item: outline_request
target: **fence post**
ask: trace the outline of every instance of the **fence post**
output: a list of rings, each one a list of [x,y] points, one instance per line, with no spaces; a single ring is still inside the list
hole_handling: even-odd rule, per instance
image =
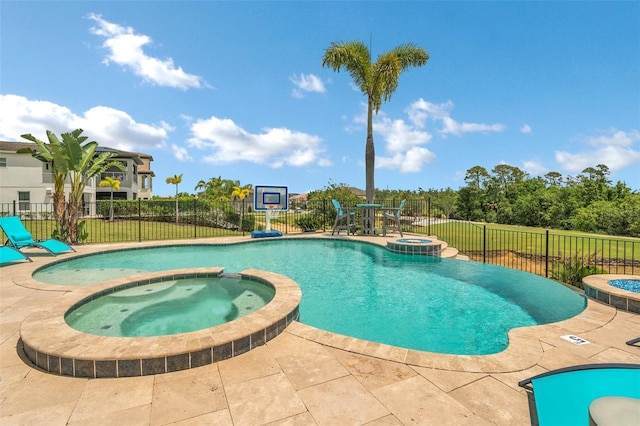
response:
[[[198,238],[197,237],[197,203],[198,197],[196,196],[193,201],[194,203],[193,212],[194,210],[194,239]]]
[[[549,253],[549,230],[546,230],[545,253],[545,277],[549,278],[548,277],[548,273]]]
[[[138,230],[139,242],[143,241],[142,240],[141,227],[141,200],[142,199],[138,198]]]
[[[427,225],[428,223],[427,235],[431,235],[430,229],[431,221],[431,200],[429,196],[427,199]]]
[[[486,263],[486,225],[484,225],[483,228],[483,263]]]
[[[16,200],[13,200],[13,216],[16,216]]]

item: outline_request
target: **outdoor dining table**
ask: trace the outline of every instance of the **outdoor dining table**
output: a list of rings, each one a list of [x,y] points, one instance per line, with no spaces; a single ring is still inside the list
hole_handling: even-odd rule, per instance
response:
[[[361,209],[361,228],[360,235],[375,235],[375,215],[376,209],[380,208],[382,204],[361,203],[363,204],[357,204],[356,206]]]

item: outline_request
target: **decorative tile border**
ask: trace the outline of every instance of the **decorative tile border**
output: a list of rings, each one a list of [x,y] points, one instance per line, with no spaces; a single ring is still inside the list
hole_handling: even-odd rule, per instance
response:
[[[426,238],[402,238],[387,242],[387,249],[392,252],[410,255],[440,257],[443,245],[446,247],[445,243],[432,237]]]
[[[241,278],[272,286],[275,290],[275,296],[268,304],[255,312],[230,322],[207,329],[173,335],[150,337],[113,337],[92,335],[75,330],[65,323],[64,316],[69,310],[102,295],[110,293],[118,289],[178,278],[219,276],[223,272],[223,268],[198,268],[194,269],[166,271],[135,276],[134,282],[131,278],[122,278],[86,288],[80,288],[70,293],[66,300],[55,305],[46,312],[31,315],[24,320],[20,328],[20,335],[25,354],[34,364],[46,371],[61,375],[96,378],[107,377],[129,377],[165,373],[203,366],[239,355],[264,344],[283,332],[288,325],[299,318],[299,305],[302,293],[297,284],[292,279],[270,272],[251,269],[240,272]]]
[[[618,288],[608,284],[612,280],[623,280],[627,279],[636,280],[640,280],[640,275],[604,274],[585,276],[582,281],[584,285],[585,295],[590,298],[623,310],[638,314],[640,314],[640,294]]]

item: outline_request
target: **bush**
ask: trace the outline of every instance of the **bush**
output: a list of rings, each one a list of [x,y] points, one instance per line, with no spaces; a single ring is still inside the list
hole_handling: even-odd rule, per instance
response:
[[[578,253],[554,262],[551,271],[552,278],[564,283],[577,287],[581,289],[584,287],[582,281],[584,277],[602,272],[605,272],[596,268],[595,264],[597,253],[595,252],[585,257],[579,252]]]
[[[310,214],[305,214],[295,219],[294,224],[304,232],[315,232],[317,229],[321,228],[321,224],[314,215]]]

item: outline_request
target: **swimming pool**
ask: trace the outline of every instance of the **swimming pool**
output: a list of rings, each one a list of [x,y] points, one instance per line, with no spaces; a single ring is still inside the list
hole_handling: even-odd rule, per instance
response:
[[[300,322],[344,335],[405,348],[450,354],[482,355],[500,352],[508,346],[508,331],[513,328],[560,321],[575,316],[586,307],[586,299],[562,285],[535,275],[491,265],[447,259],[397,254],[375,245],[346,240],[292,239],[280,239],[228,245],[198,245],[145,248],[104,253],[70,259],[36,271],[34,279],[55,284],[92,284],[127,273],[127,265],[135,265],[135,270],[151,272],[175,268],[192,268],[210,266],[224,266],[227,273],[252,268],[274,272],[287,276],[297,282],[303,293],[300,309]]]

